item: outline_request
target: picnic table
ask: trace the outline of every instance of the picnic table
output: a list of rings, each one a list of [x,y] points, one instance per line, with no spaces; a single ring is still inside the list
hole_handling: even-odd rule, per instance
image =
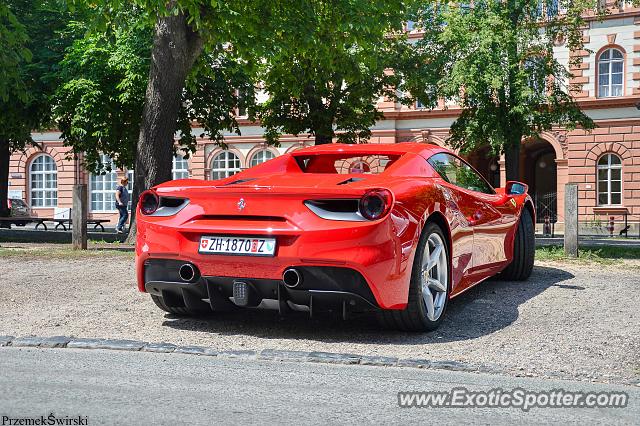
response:
[[[48,228],[45,222],[52,222],[56,224],[54,229],[57,230],[61,228],[66,231],[72,227],[72,220],[65,218],[61,219],[59,218],[37,217],[8,217],[4,218],[0,218],[0,223],[21,224],[36,223],[35,230],[42,226],[46,232]],[[106,230],[102,224],[110,221],[106,219],[91,219],[87,220],[87,225],[92,225],[96,231],[99,227],[102,233]]]

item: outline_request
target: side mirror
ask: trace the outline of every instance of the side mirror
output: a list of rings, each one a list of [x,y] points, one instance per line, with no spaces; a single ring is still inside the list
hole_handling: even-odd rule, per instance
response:
[[[520,182],[514,181],[510,181],[506,183],[505,189],[505,193],[508,195],[521,195],[527,193],[528,189],[528,185],[525,184]]]

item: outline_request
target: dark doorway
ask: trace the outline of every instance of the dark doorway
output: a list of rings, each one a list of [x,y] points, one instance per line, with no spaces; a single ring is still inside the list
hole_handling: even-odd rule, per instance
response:
[[[548,142],[540,138],[536,138],[523,143],[521,151],[520,166],[521,180],[529,185],[529,193],[533,199],[536,207],[537,217],[537,222],[544,222],[546,216],[552,221],[557,221],[557,174],[556,155],[553,146]]]

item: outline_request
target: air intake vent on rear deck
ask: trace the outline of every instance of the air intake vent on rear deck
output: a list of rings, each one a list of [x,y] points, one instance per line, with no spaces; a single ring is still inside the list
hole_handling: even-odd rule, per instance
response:
[[[239,179],[228,183],[222,186],[228,186],[233,185],[240,184],[256,180],[255,178],[249,178],[245,179]]]
[[[359,178],[354,177],[350,178],[337,184],[338,185],[343,185],[351,183],[356,182],[363,180],[363,178]]]

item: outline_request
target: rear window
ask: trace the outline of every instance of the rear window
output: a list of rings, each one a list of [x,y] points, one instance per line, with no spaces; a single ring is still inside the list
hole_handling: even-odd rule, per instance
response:
[[[296,159],[302,171],[306,173],[348,174],[380,174],[400,157],[400,155],[379,155],[381,154],[369,155],[337,154],[335,155],[322,155],[296,156]]]

